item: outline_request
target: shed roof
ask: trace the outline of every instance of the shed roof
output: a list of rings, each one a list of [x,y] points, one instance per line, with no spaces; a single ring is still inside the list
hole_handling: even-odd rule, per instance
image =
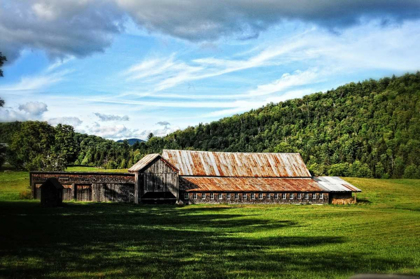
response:
[[[140,171],[143,169],[152,162],[152,161],[161,156],[162,155],[155,153],[157,154],[150,154],[146,155],[140,160],[130,168],[127,170],[130,172],[135,172]]]
[[[252,178],[230,177],[203,177],[183,176],[182,178],[184,187],[187,192],[213,191],[215,192],[219,191],[237,192],[325,192],[313,179],[309,178]]]
[[[361,192],[361,190],[344,180],[339,177],[331,177],[324,176],[320,177],[314,177],[314,181],[316,181],[320,187],[327,191],[332,192]]]
[[[146,155],[140,160],[130,168],[127,170],[130,172],[137,172],[141,171],[151,164],[154,160],[159,158],[159,159],[164,161],[169,167],[175,171],[177,171],[179,170],[175,167],[161,156],[162,155],[155,153],[157,154],[150,154]]]
[[[191,151],[185,150],[163,150],[162,157],[168,161],[180,171],[179,175],[186,176],[201,176],[224,177],[312,177],[299,153],[242,153],[220,152]]]

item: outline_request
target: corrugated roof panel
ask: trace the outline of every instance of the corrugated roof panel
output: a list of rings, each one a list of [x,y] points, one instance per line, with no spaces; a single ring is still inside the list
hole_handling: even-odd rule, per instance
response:
[[[256,178],[250,177],[246,178],[242,177],[204,177],[184,176],[180,178],[181,185],[189,192],[200,191],[219,191],[238,192],[242,191],[251,192],[255,191],[256,192],[325,192],[325,190],[320,187],[317,182],[310,178]]]
[[[307,168],[299,153],[241,153],[219,152],[192,151],[186,150],[163,150],[162,157],[179,169],[180,175],[199,176],[237,177],[311,177],[310,173]]]
[[[327,191],[332,192],[361,192],[361,190],[347,182],[339,177],[328,177],[324,176],[322,177],[314,177],[314,181],[316,181],[319,185],[319,186]]]

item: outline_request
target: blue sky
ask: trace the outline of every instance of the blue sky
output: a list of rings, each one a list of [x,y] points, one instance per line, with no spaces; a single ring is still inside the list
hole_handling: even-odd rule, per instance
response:
[[[0,50],[9,60],[3,68],[5,76],[0,79],[0,97],[6,101],[5,107],[0,109],[0,121],[44,120],[54,125],[61,123],[73,125],[77,131],[113,139],[136,137],[143,138],[150,132],[161,136],[177,129],[208,122],[265,105],[270,102],[278,102],[316,92],[328,90],[349,82],[420,71],[420,1],[357,1],[299,0],[292,5],[287,1],[215,1],[210,4],[202,1],[169,1],[165,0],[145,1],[117,0],[113,1],[79,0],[70,1],[36,0],[4,1],[0,1]]]

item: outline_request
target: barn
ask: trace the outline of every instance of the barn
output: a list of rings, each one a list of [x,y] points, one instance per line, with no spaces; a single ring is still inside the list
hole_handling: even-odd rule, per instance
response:
[[[214,152],[179,150],[163,150],[163,154],[151,154],[146,156],[128,170],[136,175],[137,202],[174,200],[173,201],[181,200],[185,203],[274,203],[279,204],[302,203],[323,204],[327,203],[344,204],[355,202],[355,198],[352,193],[362,191],[338,177],[312,177],[299,153],[244,153]]]
[[[147,155],[129,169],[129,173],[73,172],[31,172],[30,177],[33,198],[41,198],[40,186],[49,178],[55,177],[63,186],[63,200],[91,201],[102,202],[126,202],[139,203],[160,202],[171,203],[182,202],[188,204],[248,203],[257,204],[300,204],[304,203],[317,204],[347,204],[355,202],[356,193],[362,191],[338,177],[312,177],[299,153],[249,153],[215,152],[180,150],[163,150],[162,154],[151,154]]]

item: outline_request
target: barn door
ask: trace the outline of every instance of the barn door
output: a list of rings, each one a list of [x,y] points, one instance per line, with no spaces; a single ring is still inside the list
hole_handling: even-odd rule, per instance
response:
[[[92,201],[92,185],[88,184],[84,185],[77,185],[76,188],[77,193],[76,196],[77,201]]]

